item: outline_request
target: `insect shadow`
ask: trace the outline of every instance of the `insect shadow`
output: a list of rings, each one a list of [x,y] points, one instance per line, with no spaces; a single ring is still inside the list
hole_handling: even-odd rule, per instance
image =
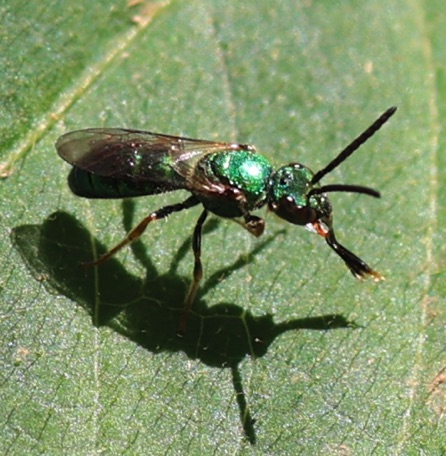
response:
[[[175,256],[171,270],[165,274],[160,275],[145,252],[143,245],[137,242],[132,246],[133,252],[146,267],[147,275],[143,278],[130,274],[117,259],[113,258],[97,268],[82,268],[79,264],[91,255],[93,244],[100,255],[106,250],[78,220],[64,212],[55,212],[40,225],[23,225],[14,228],[11,235],[14,246],[19,252],[33,277],[43,283],[47,290],[52,293],[63,294],[84,308],[92,317],[94,326],[107,326],[153,353],[182,351],[192,359],[198,359],[209,366],[230,369],[242,425],[246,437],[252,445],[256,440],[254,421],[248,406],[238,365],[246,356],[259,357],[264,356],[274,339],[286,331],[303,329],[324,330],[357,326],[340,315],[326,315],[275,323],[271,313],[259,317],[232,303],[217,303],[209,306],[203,298],[205,294],[222,275],[227,275],[251,261],[253,256],[270,242],[272,238],[261,243],[246,260],[237,260],[231,265],[215,273],[204,284],[191,313],[186,334],[181,338],[177,336],[178,322],[182,313],[184,296],[188,285],[186,280],[176,273],[176,266],[190,246],[190,238],[186,241]],[[128,206],[124,211],[124,225],[132,218],[132,206]],[[98,295],[101,303],[97,308]]]

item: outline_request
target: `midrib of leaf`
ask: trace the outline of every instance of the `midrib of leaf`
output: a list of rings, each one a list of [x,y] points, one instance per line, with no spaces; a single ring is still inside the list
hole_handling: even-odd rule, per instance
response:
[[[229,115],[230,127],[230,131],[232,132],[231,139],[232,141],[237,142],[238,134],[238,130],[236,124],[236,109],[234,101],[234,93],[232,89],[229,67],[225,53],[221,45],[221,42],[218,38],[218,32],[212,11],[210,11],[210,7],[206,7],[206,13],[209,18],[209,22],[212,36],[214,40],[216,54],[222,68],[221,75],[222,83],[223,83],[222,87]]]
[[[162,3],[151,4],[143,10],[143,14],[138,16],[132,27],[124,33],[114,36],[110,42],[107,52],[101,54],[101,59],[87,66],[71,86],[62,92],[53,105],[52,109],[42,114],[34,129],[30,130],[23,138],[20,142],[12,147],[8,154],[8,159],[0,164],[0,178],[9,176],[13,170],[14,165],[20,160],[24,158],[28,152],[32,151],[35,145],[54,124],[60,120],[73,104],[77,100],[101,77],[108,67],[125,52],[128,47],[147,29],[156,15],[162,10],[169,6],[171,2],[166,0]]]
[[[151,4],[126,32],[112,36],[106,46],[107,52],[98,51],[99,59],[86,66],[85,70],[61,93],[48,111],[41,114],[39,120],[35,123],[36,127],[28,132],[19,142],[13,145],[7,154],[8,158],[0,165],[0,177],[7,177],[12,171],[17,162],[21,161],[28,153],[33,151],[35,144],[60,120],[76,101],[82,97],[95,83],[126,51],[148,28],[157,14],[170,5],[170,0],[163,3]],[[93,404],[93,417],[95,433],[93,439],[95,446],[94,454],[101,453],[102,443],[100,439],[101,389],[100,373],[101,369],[101,335],[98,329],[93,335],[93,343],[95,347],[93,361],[94,379]],[[96,275],[96,290],[98,290],[98,279]],[[100,305],[96,302],[95,309]],[[95,297],[98,301],[98,292]]]

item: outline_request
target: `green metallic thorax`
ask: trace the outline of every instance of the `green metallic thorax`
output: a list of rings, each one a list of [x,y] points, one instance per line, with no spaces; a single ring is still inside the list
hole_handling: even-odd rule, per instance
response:
[[[207,209],[219,216],[230,218],[243,215],[266,204],[268,181],[273,169],[269,162],[264,156],[248,150],[229,150],[206,156],[199,162],[196,171],[198,179],[203,172],[204,177],[210,182],[214,184],[219,191],[204,192],[196,195]]]

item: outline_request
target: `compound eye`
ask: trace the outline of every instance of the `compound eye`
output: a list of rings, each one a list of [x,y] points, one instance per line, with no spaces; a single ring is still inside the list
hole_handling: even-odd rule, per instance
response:
[[[304,226],[310,223],[315,223],[318,219],[318,215],[317,211],[313,208],[309,206],[301,206],[297,205],[293,198],[289,196],[284,196],[278,202],[273,209],[276,214],[283,219],[293,224]]]

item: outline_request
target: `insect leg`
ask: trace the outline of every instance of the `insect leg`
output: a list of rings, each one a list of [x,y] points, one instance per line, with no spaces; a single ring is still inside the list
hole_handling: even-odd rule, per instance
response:
[[[193,280],[185,300],[184,306],[178,330],[178,335],[182,336],[185,334],[189,312],[193,303],[198,287],[203,275],[203,272],[201,260],[201,242],[203,225],[208,215],[208,211],[204,209],[197,222],[194,230],[193,237],[192,246],[195,260],[194,263]]]
[[[262,235],[264,231],[265,225],[265,221],[261,218],[247,213],[244,217],[244,228],[250,233],[256,237],[258,237]]]
[[[325,239],[328,244],[342,259],[355,277],[359,279],[363,279],[368,275],[372,276],[375,281],[377,282],[384,279],[384,277],[376,271],[372,269],[362,260],[339,243],[338,242],[335,236],[333,229],[329,229],[331,230],[326,234]]]
[[[178,212],[196,205],[200,203],[193,195],[183,202],[166,206],[152,213],[141,221],[135,228],[131,230],[123,240],[109,251],[96,260],[91,262],[83,263],[83,265],[88,267],[101,265],[121,249],[138,238],[143,234],[149,223],[166,217],[175,212]]]
[[[243,216],[243,220],[239,219],[230,219],[241,226],[245,229],[251,234],[257,237],[261,236],[263,234],[265,226],[265,221],[261,218],[248,213]]]

